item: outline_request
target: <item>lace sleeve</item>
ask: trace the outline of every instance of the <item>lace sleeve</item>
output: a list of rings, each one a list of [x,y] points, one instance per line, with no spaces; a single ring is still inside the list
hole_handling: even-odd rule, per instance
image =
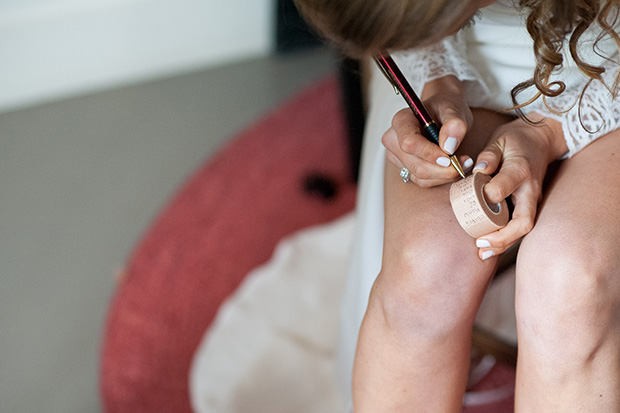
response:
[[[534,111],[561,122],[568,150],[563,158],[569,158],[589,144],[600,137],[620,127],[620,102],[617,96],[615,99],[610,91],[610,87],[618,70],[618,54],[601,65],[606,69],[603,75],[604,83],[599,81],[593,81],[588,84],[584,75],[581,81],[571,85],[559,97],[547,99],[548,108],[541,102],[537,102]]]
[[[425,47],[393,54],[403,72],[415,90],[421,93],[425,84],[433,80],[450,75],[454,76],[465,83],[466,95],[471,106],[481,105],[489,95],[487,86],[482,80],[477,70],[468,60],[466,54],[466,44],[462,32],[458,32],[456,35],[450,36],[433,45]]]

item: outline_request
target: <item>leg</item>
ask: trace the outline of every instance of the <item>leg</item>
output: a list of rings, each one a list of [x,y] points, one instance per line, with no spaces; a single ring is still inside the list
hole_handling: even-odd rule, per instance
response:
[[[564,161],[545,196],[535,228],[524,240],[520,248],[517,266],[516,306],[519,341],[516,399],[517,411],[528,412],[558,411],[596,411],[605,412],[620,411],[620,216],[617,211],[620,200],[620,171],[614,166],[620,150],[620,132],[616,131],[592,144],[571,159]]]
[[[353,395],[356,412],[393,412],[425,409],[434,412],[460,411],[467,378],[470,350],[472,325],[479,305],[496,265],[496,260],[482,261],[478,259],[474,241],[458,225],[450,207],[447,186],[424,189],[401,182],[397,168],[387,165],[385,181],[385,228],[383,262],[381,271],[372,289],[368,307],[360,332],[354,368]],[[488,137],[484,134],[509,118],[477,110],[473,127],[463,149],[474,157]]]

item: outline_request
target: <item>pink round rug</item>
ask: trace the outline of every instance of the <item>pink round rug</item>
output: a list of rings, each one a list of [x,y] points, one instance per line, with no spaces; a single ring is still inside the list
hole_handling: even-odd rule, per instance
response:
[[[250,270],[267,260],[281,237],[302,228],[332,220],[353,208],[356,188],[349,177],[346,137],[337,78],[331,77],[311,87],[243,132],[195,173],[183,186],[164,209],[135,248],[110,306],[101,357],[101,391],[105,412],[189,412],[188,372],[194,351],[220,305],[235,289]]]

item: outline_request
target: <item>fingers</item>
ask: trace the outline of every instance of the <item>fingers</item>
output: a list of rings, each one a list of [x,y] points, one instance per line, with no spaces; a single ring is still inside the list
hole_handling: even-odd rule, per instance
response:
[[[462,140],[461,135],[465,135],[462,130],[466,131],[467,126],[462,120],[452,119],[446,132],[440,132],[440,136],[450,132],[455,132],[460,138],[450,136],[443,138],[444,150],[434,143],[429,141],[421,134],[419,123],[409,109],[403,109],[394,116],[391,127],[382,138],[382,143],[394,156],[389,158],[394,164],[394,157],[401,162],[396,166],[406,166],[412,174],[412,181],[416,182],[421,181],[446,183],[454,180],[458,177],[458,173],[452,166],[448,155],[452,155]],[[465,155],[459,155],[459,160],[464,169],[470,169],[473,165],[473,160]]]
[[[414,155],[429,162],[433,162],[442,157],[446,157],[446,154],[435,144],[427,140],[420,132],[420,124],[409,109],[403,109],[395,114],[392,120],[392,126],[388,132],[394,134],[402,152]]]
[[[465,137],[468,127],[468,122],[463,118],[471,118],[471,112],[468,108],[468,115],[462,114],[454,109],[442,109],[439,121],[441,125],[439,136],[439,146],[427,140],[420,132],[420,124],[409,109],[403,109],[394,116],[392,123],[392,127],[397,133],[403,151],[410,153],[414,151],[422,158],[430,161],[437,158],[441,153],[450,155],[454,154]],[[424,146],[417,141],[419,137],[424,138]]]
[[[515,207],[511,219],[504,228],[484,236],[480,237],[476,240],[476,245],[479,249],[478,255],[483,261],[504,252],[521,238],[532,230],[536,214],[538,201],[540,196],[540,189],[535,180],[532,180],[522,172],[514,171],[521,169],[507,161],[502,167],[498,174],[492,178],[490,182],[484,186],[484,196],[488,203],[498,203],[505,199],[512,194]],[[473,171],[491,174],[499,163],[497,159],[485,154],[481,162],[480,158]]]
[[[502,165],[502,169],[489,183],[484,186],[484,193],[486,200],[490,203],[497,203],[507,198],[523,181],[521,176],[516,176],[511,174],[510,162]],[[490,175],[498,169],[502,160],[503,154],[503,148],[501,142],[497,141],[480,152],[472,173],[478,172]]]
[[[507,154],[502,140],[497,140],[480,153],[476,164],[473,169],[473,173],[480,172],[490,175],[494,172],[501,166],[500,170],[484,188],[484,195],[488,202],[493,203],[500,202],[515,192],[515,190],[528,181],[532,185],[542,179],[532,172],[532,167],[529,161],[523,156],[513,156],[509,153]],[[534,190],[540,190],[537,186]]]
[[[450,159],[437,146],[427,141],[420,135],[416,138],[421,146],[430,145],[432,150],[436,150],[439,155],[433,162],[418,155],[416,150],[411,153],[405,152],[402,148],[398,137],[393,127],[391,128],[382,136],[382,143],[386,147],[388,160],[400,168],[405,167],[410,171],[412,182],[423,187],[428,187],[447,183],[455,180],[458,176],[458,172],[451,166]],[[458,156],[459,160],[465,170],[471,169],[473,165],[473,160],[467,156]]]
[[[479,249],[479,257],[484,260],[504,252],[521,238],[532,230],[534,226],[537,209],[538,201],[540,197],[540,189],[532,181],[519,187],[513,196],[515,207],[511,219],[505,227],[499,230],[481,237],[476,240],[476,245]]]
[[[466,106],[463,107],[447,106],[438,109],[439,116],[439,120],[442,126],[440,130],[439,140],[439,144],[445,153],[450,154],[454,154],[465,137],[469,126],[472,122],[472,117],[471,110]]]
[[[478,254],[480,259],[485,260],[489,258],[500,254],[504,252],[514,244],[522,237],[531,231],[534,225],[537,208],[536,195],[530,194],[516,203],[512,218],[504,228],[476,239],[476,245],[479,249]]]
[[[415,158],[414,156],[411,156],[411,162],[407,165],[403,164],[389,149],[386,153],[387,160],[389,161],[400,169],[404,167],[408,169],[411,173],[410,178],[411,182],[423,188],[428,188],[445,184],[453,180],[453,179],[448,180],[439,178],[433,178],[431,177],[427,178],[424,176],[430,176],[430,172],[425,172],[424,167],[427,163]],[[474,164],[470,157],[460,157],[459,160],[466,171]]]
[[[533,227],[541,190],[537,180],[532,177],[529,164],[523,156],[511,156],[506,154],[506,149],[503,140],[498,139],[479,154],[476,164],[473,169],[474,173],[479,172],[487,174],[491,174],[501,167],[496,175],[484,187],[484,196],[488,203],[498,203],[512,195],[515,207],[511,219],[504,228],[484,236],[480,237],[476,240],[476,245],[479,249],[478,256],[483,260],[500,254],[504,252],[530,231]]]

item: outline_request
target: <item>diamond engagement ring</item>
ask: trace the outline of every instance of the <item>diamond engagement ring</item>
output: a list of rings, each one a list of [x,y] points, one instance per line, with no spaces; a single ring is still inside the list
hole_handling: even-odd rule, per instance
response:
[[[407,168],[403,167],[400,172],[400,175],[404,183],[408,183],[412,182],[410,178],[411,173],[410,172]]]

